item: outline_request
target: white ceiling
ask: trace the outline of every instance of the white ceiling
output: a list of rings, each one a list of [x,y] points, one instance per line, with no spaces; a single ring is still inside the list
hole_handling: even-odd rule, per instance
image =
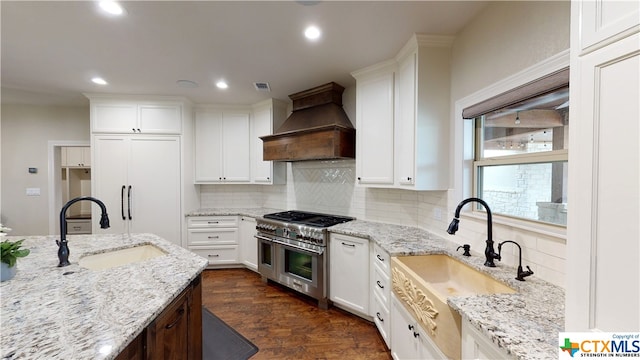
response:
[[[353,2],[331,1],[298,2],[294,1],[195,1],[138,1],[122,2],[128,14],[119,18],[107,17],[98,12],[96,1],[42,2],[18,1],[1,1],[1,79],[3,103],[30,102],[53,104],[88,104],[82,92],[185,96],[195,103],[210,104],[252,104],[271,97],[286,100],[290,94],[332,81],[347,87],[355,83],[349,72],[392,58],[414,33],[441,35],[454,35],[486,5],[486,1],[357,1]],[[313,44],[302,37],[303,27],[313,23],[322,28],[323,37]],[[269,82],[272,93],[256,92],[253,82]],[[193,80],[200,85],[196,88],[181,88],[175,82],[181,79]],[[110,83],[106,86],[97,86],[88,80],[98,74]],[[223,91],[215,88],[215,81],[224,78],[230,87]]]

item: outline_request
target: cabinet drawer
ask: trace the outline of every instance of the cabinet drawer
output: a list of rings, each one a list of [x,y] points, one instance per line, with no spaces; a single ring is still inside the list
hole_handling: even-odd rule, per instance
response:
[[[217,227],[238,227],[238,220],[237,216],[203,216],[199,217],[188,217],[188,228],[195,228],[210,227],[208,228]]]
[[[222,245],[236,245],[238,242],[238,228],[219,228],[215,229],[188,229],[188,246],[199,246]]]
[[[374,322],[385,342],[388,348],[390,345],[390,328],[391,324],[390,313],[387,306],[385,306],[382,300],[376,295],[374,295],[373,308],[373,316]]]
[[[380,270],[378,266],[374,266],[373,277],[373,282],[372,286],[374,290],[374,294],[378,296],[386,306],[389,306],[390,295],[391,289],[389,277]]]
[[[235,264],[239,263],[239,253],[237,245],[231,245],[227,246],[219,246],[207,248],[190,248],[191,251],[203,257],[208,259],[210,265]]]
[[[374,244],[373,255],[373,263],[381,269],[383,273],[389,276],[390,274],[390,270],[389,266],[390,258],[389,254],[384,250],[377,244]]]
[[[84,219],[80,220],[67,220],[67,234],[91,234],[92,226],[91,228],[91,223],[90,219]]]

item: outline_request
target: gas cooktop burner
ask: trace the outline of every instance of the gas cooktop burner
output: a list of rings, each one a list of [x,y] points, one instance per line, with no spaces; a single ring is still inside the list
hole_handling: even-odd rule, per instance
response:
[[[277,220],[290,223],[294,223],[318,227],[329,227],[338,224],[354,220],[352,217],[346,217],[327,214],[298,211],[285,211],[283,212],[273,213],[264,215],[265,219]]]

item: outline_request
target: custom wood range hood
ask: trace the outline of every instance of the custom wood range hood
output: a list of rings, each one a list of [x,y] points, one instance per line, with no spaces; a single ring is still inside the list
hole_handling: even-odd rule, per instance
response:
[[[263,160],[290,161],[321,160],[355,158],[355,129],[346,114],[342,106],[342,95],[344,88],[336,83],[332,82],[308,90],[289,95],[289,97],[293,102],[293,112],[278,129],[271,135],[259,137],[263,140]]]

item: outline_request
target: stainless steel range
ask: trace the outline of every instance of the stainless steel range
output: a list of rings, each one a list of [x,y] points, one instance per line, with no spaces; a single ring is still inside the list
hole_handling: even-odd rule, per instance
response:
[[[267,214],[261,219],[257,219],[258,261],[258,269],[264,282],[271,280],[314,298],[318,300],[318,306],[323,309],[328,309],[327,290],[327,245],[329,236],[327,228],[334,225],[354,220],[354,218],[326,214],[298,211],[287,211],[277,213]]]

